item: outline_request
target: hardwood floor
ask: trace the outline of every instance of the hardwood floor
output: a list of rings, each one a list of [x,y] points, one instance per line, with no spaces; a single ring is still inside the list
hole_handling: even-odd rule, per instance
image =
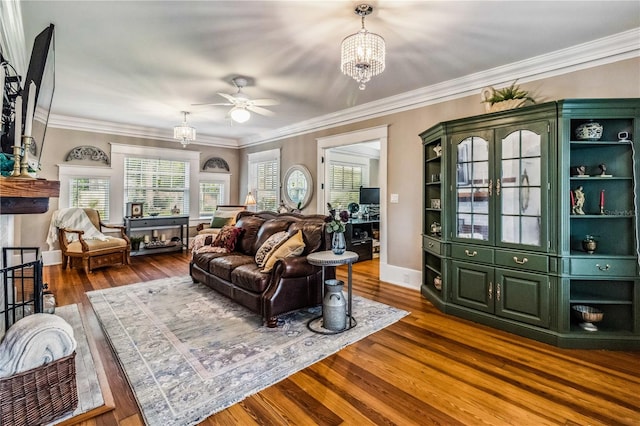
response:
[[[640,425],[640,352],[617,352],[598,350],[565,350],[509,334],[440,313],[416,291],[378,281],[378,261],[354,264],[354,293],[412,312],[399,322],[354,344],[269,388],[205,420],[202,425],[336,425],[341,424],[438,425]],[[44,278],[54,292],[59,305],[82,303],[102,358],[116,405],[115,410],[79,424],[86,426],[131,426],[143,424],[135,399],[113,355],[85,294],[89,290],[106,288],[171,276],[188,274],[188,254],[167,254],[132,258],[131,266],[100,269],[89,275],[75,270],[62,271],[60,266],[45,267]],[[346,269],[339,269],[338,275],[346,279]]]

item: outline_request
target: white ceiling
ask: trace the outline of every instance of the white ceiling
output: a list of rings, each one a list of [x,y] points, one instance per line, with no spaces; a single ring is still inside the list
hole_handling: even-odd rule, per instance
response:
[[[51,23],[55,24],[56,84],[51,120],[61,123],[75,121],[115,123],[128,128],[151,129],[170,138],[172,127],[181,121],[181,110],[191,111],[189,118],[201,142],[232,139],[243,145],[297,129],[309,128],[321,117],[338,122],[340,117],[374,102],[470,76],[483,76],[482,72],[640,28],[640,1],[403,1],[382,0],[372,3],[376,11],[366,19],[366,28],[386,38],[387,64],[384,74],[374,78],[362,92],[356,82],[340,73],[340,43],[344,37],[359,30],[360,20],[352,11],[359,2],[347,1],[21,1],[26,44],[29,51],[35,35]],[[244,90],[252,98],[276,98],[281,104],[270,108],[277,114],[273,117],[253,116],[248,123],[231,125],[225,118],[227,107],[194,107],[190,104],[223,101],[215,92],[234,93],[234,89],[226,80],[237,73],[255,78],[255,85]],[[478,91],[487,81],[466,84]]]

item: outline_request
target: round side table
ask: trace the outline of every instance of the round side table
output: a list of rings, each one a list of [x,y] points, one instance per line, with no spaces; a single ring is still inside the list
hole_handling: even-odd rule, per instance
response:
[[[337,334],[355,327],[355,320],[352,315],[352,264],[358,260],[358,254],[350,251],[345,251],[342,255],[337,255],[330,251],[313,252],[307,255],[307,262],[313,265],[322,267],[322,295],[324,300],[325,272],[325,267],[330,266],[338,266],[348,264],[348,300],[347,313],[348,325],[345,329],[337,331],[332,331],[323,329],[319,329],[315,327],[322,319],[322,315],[312,319],[308,322],[308,327],[311,331],[322,334]]]

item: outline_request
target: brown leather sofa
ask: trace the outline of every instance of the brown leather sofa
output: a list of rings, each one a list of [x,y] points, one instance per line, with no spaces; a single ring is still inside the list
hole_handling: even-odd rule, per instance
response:
[[[244,211],[238,214],[235,226],[243,229],[232,253],[217,253],[207,252],[194,254],[190,266],[190,274],[194,282],[201,282],[262,316],[264,322],[270,327],[275,327],[279,315],[307,307],[317,306],[321,303],[322,291],[322,268],[307,263],[306,256],[312,252],[330,249],[330,240],[325,228],[327,217],[322,215],[303,215],[292,213],[277,214],[270,212],[255,213]],[[305,245],[304,250],[300,256],[283,258],[277,261],[270,272],[262,272],[255,259],[256,252],[271,235],[281,231],[286,231],[293,236],[298,230],[302,230],[302,235]],[[335,267],[325,267],[325,279],[335,278]]]

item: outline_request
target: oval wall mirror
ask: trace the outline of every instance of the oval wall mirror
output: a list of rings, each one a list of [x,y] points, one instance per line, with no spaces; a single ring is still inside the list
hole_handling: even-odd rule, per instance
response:
[[[292,165],[287,171],[284,177],[284,190],[283,192],[285,205],[291,209],[302,209],[307,206],[311,199],[313,191],[313,183],[311,175],[308,169],[302,165]]]

